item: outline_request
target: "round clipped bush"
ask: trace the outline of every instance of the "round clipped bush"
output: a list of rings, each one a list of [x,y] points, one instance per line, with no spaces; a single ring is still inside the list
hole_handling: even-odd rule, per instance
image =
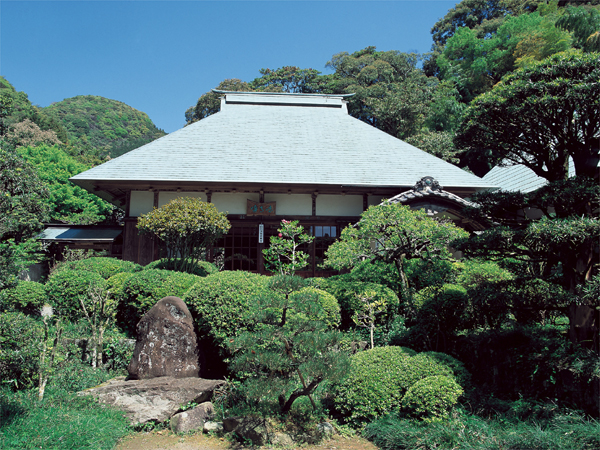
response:
[[[323,315],[316,319],[322,320],[331,328],[335,328],[339,327],[341,318],[340,313],[340,307],[336,298],[332,295],[325,291],[311,287],[305,287],[298,291],[291,294],[290,297],[301,296],[307,294],[316,296],[323,308]]]
[[[44,286],[40,283],[29,281],[19,281],[15,287],[0,291],[0,309],[8,311],[20,311],[27,314],[34,315],[39,315],[41,308],[48,300]]]
[[[51,275],[46,284],[45,289],[48,296],[48,301],[54,308],[56,314],[71,320],[77,320],[85,316],[81,304],[82,299],[86,307],[89,306],[89,291],[91,287],[96,286],[105,290],[107,286],[106,280],[96,273],[82,270],[73,270],[65,269]]]
[[[450,284],[443,284],[445,285],[428,287],[416,293],[414,302],[416,309],[416,321],[421,326],[426,326],[432,329],[448,333],[452,333],[464,326],[469,317],[469,304],[467,292],[465,288],[461,286]]]
[[[184,297],[185,293],[201,278],[195,275],[186,273],[155,269],[150,269],[134,273],[123,282],[122,293],[122,299],[119,304],[117,315],[117,323],[125,330],[133,334],[137,324],[143,315],[147,312],[161,299],[168,296]],[[114,280],[116,284],[119,280]]]
[[[448,418],[452,408],[457,402],[463,391],[461,387],[453,378],[448,376],[439,375],[424,378],[418,381],[408,389],[401,402],[402,410],[409,416],[428,421]]]
[[[107,285],[108,289],[111,294],[112,298],[116,300],[119,303],[124,301],[125,297],[125,293],[124,289],[125,287],[125,283],[133,274],[131,273],[124,272],[111,276],[107,281]]]
[[[217,267],[212,263],[205,261],[195,261],[189,264],[181,264],[178,259],[170,259],[164,258],[150,263],[144,267],[145,270],[152,269],[156,269],[180,271],[203,277],[219,272],[218,271]],[[185,270],[179,270],[182,266]]]
[[[385,312],[377,317],[377,324],[386,324],[397,314],[399,302],[397,295],[388,287],[379,284],[366,282],[350,281],[348,277],[344,276],[335,276],[328,278],[316,278],[309,280],[312,286],[325,291],[334,296],[337,300],[341,309],[341,329],[351,329],[354,325],[352,318],[356,312],[362,310],[362,304],[358,296],[367,291],[375,292],[376,294],[372,301],[375,302],[381,301],[385,306]]]
[[[334,408],[344,421],[355,427],[360,428],[375,419],[399,407],[401,400],[408,389],[419,380],[430,376],[443,375],[453,377],[452,370],[424,354],[417,354],[412,357],[410,352],[400,347],[378,347],[373,349],[355,354],[351,359],[351,369],[345,381],[336,387],[334,398]]]
[[[16,389],[33,387],[35,385],[40,353],[40,344],[43,339],[43,329],[40,322],[20,312],[0,313],[0,341],[1,345],[0,354],[0,380]]]
[[[119,273],[123,272],[132,273],[141,270],[141,266],[130,261],[125,261],[120,259],[107,257],[92,257],[86,259],[62,263],[56,271],[71,270],[83,270],[93,272],[99,274],[102,278],[107,279]]]
[[[438,362],[446,366],[452,370],[455,379],[460,386],[467,391],[472,388],[472,378],[471,373],[467,370],[462,362],[455,358],[445,353],[429,351],[422,353],[434,359]]]
[[[241,331],[245,330],[246,324],[243,319],[251,300],[255,297],[262,295],[274,295],[267,287],[269,277],[242,271],[227,271],[217,273],[201,279],[193,285],[182,299],[188,306],[198,326],[199,332],[204,335],[212,337],[216,342],[221,343],[226,339],[234,336]]]

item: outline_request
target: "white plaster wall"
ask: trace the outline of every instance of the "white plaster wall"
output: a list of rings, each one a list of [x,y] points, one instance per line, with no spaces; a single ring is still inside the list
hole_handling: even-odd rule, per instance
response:
[[[363,211],[363,197],[359,195],[318,195],[316,199],[316,215],[323,216],[359,216]]]
[[[176,198],[183,197],[188,197],[199,198],[206,203],[207,198],[205,193],[201,192],[184,192],[166,191],[159,193],[158,208],[163,206],[172,200]]]
[[[276,215],[303,215],[308,216],[312,215],[312,198],[310,194],[265,194],[265,202],[276,202]]]
[[[247,210],[247,199],[259,202],[259,193],[212,193],[211,202],[215,205],[220,212],[226,212],[229,214],[246,214]]]
[[[154,192],[148,191],[131,191],[129,216],[134,217],[138,217],[141,215],[152,211],[154,204]]]

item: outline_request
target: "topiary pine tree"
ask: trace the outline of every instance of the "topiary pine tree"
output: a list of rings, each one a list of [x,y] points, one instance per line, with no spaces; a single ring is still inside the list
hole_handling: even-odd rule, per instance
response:
[[[303,244],[307,244],[313,241],[314,237],[306,234],[303,227],[298,224],[298,221],[292,221],[282,220],[277,236],[271,236],[270,241],[270,246],[263,250],[266,265],[268,270],[284,275],[292,275],[297,271],[305,267],[308,263],[308,255],[299,249]]]
[[[289,295],[299,292],[304,283],[301,278],[290,276],[275,276],[269,284],[273,294],[257,298],[250,307],[249,316],[252,323],[249,330],[230,340],[230,349],[234,356],[231,365],[232,372],[246,377],[242,385],[243,392],[248,400],[259,401],[277,400],[281,413],[285,414],[289,412],[295,400],[303,396],[308,396],[315,410],[316,405],[312,395],[321,382],[325,380],[332,382],[340,381],[349,369],[349,357],[338,349],[341,337],[339,332],[328,329],[327,324],[318,318],[323,316],[322,306],[317,296],[305,290],[305,295]]]

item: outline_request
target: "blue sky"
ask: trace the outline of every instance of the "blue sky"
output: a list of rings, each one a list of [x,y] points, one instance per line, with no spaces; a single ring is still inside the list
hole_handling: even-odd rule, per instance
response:
[[[434,23],[459,1],[443,0],[355,1],[25,1],[0,0],[0,73],[19,90],[27,93],[32,103],[42,106],[78,95],[97,95],[121,101],[148,114],[156,125],[168,132],[181,128],[185,122],[184,113],[199,97],[225,79],[234,78],[250,81],[258,76],[261,68],[276,68],[289,65],[329,72],[324,66],[334,54],[344,51],[351,53],[371,45],[382,51],[393,50],[424,53],[430,50],[432,42],[430,30]]]

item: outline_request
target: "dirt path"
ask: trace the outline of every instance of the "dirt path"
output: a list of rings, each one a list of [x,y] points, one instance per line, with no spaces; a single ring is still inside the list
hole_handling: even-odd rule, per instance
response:
[[[135,433],[125,438],[117,444],[114,450],[251,450],[238,444],[233,444],[222,438],[209,436],[202,434],[182,435],[178,435],[165,430],[142,433]],[[346,438],[341,436],[336,436],[332,439],[317,445],[307,446],[285,447],[286,450],[378,450],[373,444],[361,438],[357,437]]]

